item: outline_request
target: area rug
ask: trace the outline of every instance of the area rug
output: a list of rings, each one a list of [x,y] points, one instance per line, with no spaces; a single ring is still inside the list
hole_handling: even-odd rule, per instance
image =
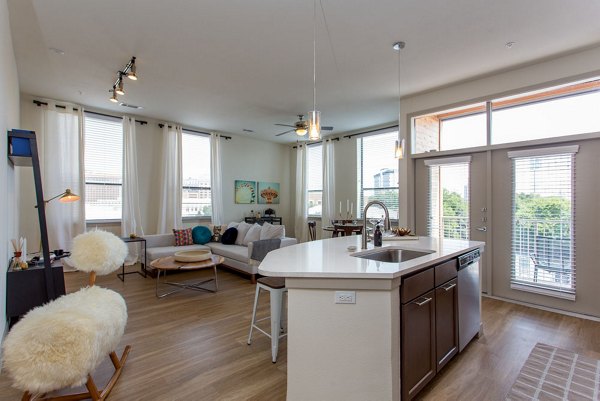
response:
[[[575,401],[600,400],[600,361],[580,356],[575,353],[544,344],[538,343],[531,352],[506,398],[507,401],[562,401],[566,400]]]

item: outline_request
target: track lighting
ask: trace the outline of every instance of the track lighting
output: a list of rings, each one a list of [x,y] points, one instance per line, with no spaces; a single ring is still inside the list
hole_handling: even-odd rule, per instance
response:
[[[114,86],[113,89],[109,92],[112,92],[112,96],[109,99],[111,102],[116,103],[119,101],[117,97],[116,90],[115,92]]]
[[[117,95],[125,95],[124,86],[124,77],[126,76],[132,80],[138,80],[137,75],[135,63],[136,57],[132,57],[123,70],[118,71],[118,75],[116,81],[115,81],[111,90],[112,94],[111,98],[109,100],[114,103],[119,102]]]

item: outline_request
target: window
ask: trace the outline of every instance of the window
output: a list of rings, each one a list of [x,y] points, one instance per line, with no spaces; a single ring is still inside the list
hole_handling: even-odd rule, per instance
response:
[[[307,191],[308,213],[309,216],[322,216],[323,177],[322,150],[322,144],[309,146],[307,148]]]
[[[469,207],[469,165],[470,157],[458,157],[454,158],[425,160],[425,164],[429,166],[428,234],[433,237],[439,238],[462,239],[466,240],[470,238]]]
[[[512,263],[511,286],[518,289],[531,290],[557,296],[574,299],[575,289],[574,220],[574,196],[575,156],[578,146],[509,152],[513,167],[512,238]]]
[[[398,219],[399,212],[398,161],[394,156],[395,142],[398,138],[398,131],[393,131],[359,138],[357,139],[358,157],[358,210],[357,217],[359,217],[366,204],[373,200],[378,200],[384,203],[388,208],[390,219]],[[383,214],[380,208],[373,207],[368,210],[368,218],[380,218]]]
[[[211,216],[212,212],[211,201],[211,160],[210,137],[189,132],[183,131],[182,136],[182,217],[192,217]]]
[[[469,148],[589,133],[600,133],[600,79],[596,78],[542,89],[499,99],[491,99],[487,102],[478,103],[419,116],[413,118],[413,152],[418,154],[427,152]],[[490,135],[488,140],[487,119],[490,115]],[[486,104],[490,105],[489,112]]]
[[[413,121],[415,136],[415,153],[423,153],[433,151],[441,151],[479,146],[485,146],[487,142],[486,108],[485,103],[478,103],[454,109],[439,112],[414,118]]]
[[[121,119],[100,116],[90,113],[85,113],[84,123],[85,127],[85,189],[86,193],[85,200],[85,212],[86,220],[120,220],[122,215],[122,188],[123,166],[123,131]]]

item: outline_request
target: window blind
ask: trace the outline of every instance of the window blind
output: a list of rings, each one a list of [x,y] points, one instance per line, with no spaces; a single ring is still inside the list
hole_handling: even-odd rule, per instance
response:
[[[398,166],[399,161],[394,156],[395,142],[398,138],[398,130],[390,132],[362,137],[357,139],[358,157],[358,211],[354,210],[352,214],[362,218],[362,211],[367,203],[373,200],[379,200],[387,206],[391,219],[398,219],[399,211]],[[379,208],[374,207],[369,209],[367,218],[381,218],[384,212]]]
[[[443,164],[438,161],[424,161],[429,167],[428,220],[428,235],[437,238],[462,239],[466,240],[470,238],[470,193],[469,189],[470,185],[469,158],[463,158],[454,160],[446,160],[447,164]]]
[[[182,133],[182,217],[190,217],[211,216],[212,212],[211,199],[211,164],[210,137],[184,131]]]
[[[308,154],[307,169],[307,198],[308,216],[322,216],[322,202],[323,180],[323,171],[322,148],[322,144],[317,145],[312,145],[307,147]]]
[[[548,155],[540,155],[539,151],[531,155],[512,153],[513,176],[512,185],[512,253],[511,287],[574,299],[576,285],[575,262],[575,193],[574,189],[575,167],[575,151],[558,154],[549,149]]]
[[[121,219],[122,211],[122,187],[123,165],[123,131],[121,119],[85,114],[84,122],[85,126],[85,159],[84,163],[86,188],[85,205],[85,212],[86,220],[102,220]]]

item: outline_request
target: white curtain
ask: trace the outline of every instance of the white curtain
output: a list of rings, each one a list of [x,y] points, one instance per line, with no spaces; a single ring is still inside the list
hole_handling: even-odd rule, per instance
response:
[[[336,218],[335,201],[335,164],[334,140],[324,140],[322,147],[323,179],[322,215],[322,225],[325,226],[330,225],[331,221]]]
[[[298,241],[303,242],[307,241],[307,235],[308,231],[307,226],[308,222],[307,221],[307,176],[306,172],[307,162],[307,155],[306,146],[298,145],[296,155],[296,196],[295,219],[295,234]]]
[[[174,125],[169,126],[166,122],[163,127],[163,139],[161,169],[161,186],[159,196],[159,215],[157,233],[170,233],[173,228],[181,228],[182,224],[182,127]]]
[[[138,181],[136,141],[136,132],[135,119],[125,115],[122,122],[123,126],[123,167],[122,204],[121,236],[126,237],[133,233],[140,236],[144,236],[141,220],[141,215],[139,198]],[[139,254],[139,243],[129,243],[129,254],[126,260],[126,264],[133,264],[137,262]]]
[[[212,223],[215,225],[220,225],[224,223],[224,216],[223,218],[224,211],[222,199],[222,167],[221,144],[221,136],[216,133],[212,133],[211,136],[211,201],[212,209]]]
[[[85,200],[84,153],[83,110],[79,105],[76,109],[68,104],[63,108],[57,108],[55,102],[48,102],[48,106],[41,106],[41,130],[37,135],[39,156],[43,187],[44,199],[49,199],[63,193],[67,188],[77,195],[82,196],[80,200],[70,203],[62,203],[57,199],[46,203],[46,218],[50,250],[59,249],[70,250],[72,241],[75,236],[85,231]],[[39,231],[37,240],[39,242]]]

